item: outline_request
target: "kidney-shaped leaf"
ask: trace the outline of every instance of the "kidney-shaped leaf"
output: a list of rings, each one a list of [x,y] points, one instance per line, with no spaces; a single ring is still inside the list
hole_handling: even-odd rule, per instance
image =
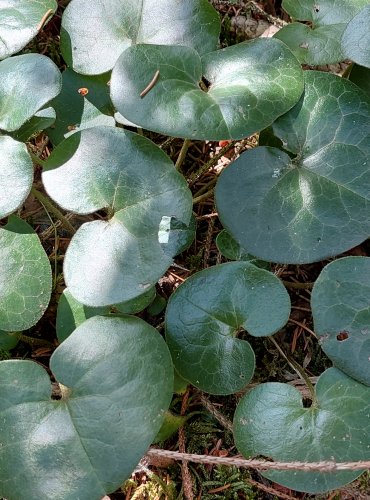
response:
[[[80,130],[97,126],[115,126],[114,109],[110,99],[108,82],[110,78],[110,74],[94,76],[88,76],[80,75],[68,68],[62,74],[62,89],[60,93],[52,102],[56,112],[57,118],[54,125],[48,131],[48,135],[55,146],[67,137]]]
[[[46,372],[41,366],[29,361],[5,361],[0,364],[0,377],[2,384],[0,403],[0,432],[2,445],[0,451],[0,495],[9,498],[33,500],[44,498],[99,500],[106,494],[114,491],[127,479],[158,432],[171,399],[173,386],[173,369],[167,347],[156,330],[137,317],[117,318],[93,317],[82,324],[54,353],[49,364],[56,379],[62,386],[62,400],[52,400],[50,380]]]
[[[353,18],[346,28],[343,35],[342,44],[343,51],[346,57],[365,67],[370,68],[370,32],[369,28],[370,22],[370,5],[366,5],[354,18]],[[368,4],[368,2],[364,3]]]
[[[31,189],[33,180],[33,163],[25,145],[12,139],[11,137],[4,136],[0,136],[0,184],[1,188],[0,195],[0,218],[5,217],[15,211],[24,201],[27,197]]]
[[[303,92],[303,77],[300,65],[287,47],[277,39],[258,39],[233,46],[207,54],[201,58],[192,48],[184,47],[145,45],[137,45],[126,50],[119,59],[112,73],[111,86],[111,96],[114,104],[120,113],[128,119],[144,128],[168,135],[198,139],[218,140],[232,138],[241,138],[266,127],[295,104]],[[208,91],[202,90],[199,85],[203,74],[209,85]],[[143,96],[142,92],[153,79],[154,86]]]
[[[0,329],[7,331],[20,331],[30,328],[40,319],[47,307],[50,299],[52,278],[50,263],[38,237],[27,223],[11,215],[6,226],[0,228],[0,260],[1,264],[0,281]]]
[[[145,43],[151,44],[182,45],[193,47],[202,54],[216,49],[220,27],[219,17],[217,13],[207,0],[183,0],[174,2],[173,0],[124,0],[72,0],[65,10],[62,20],[61,45],[63,55],[69,66],[79,73],[86,74],[99,74],[111,70],[121,53],[131,45]]]
[[[316,390],[317,403],[308,408],[303,407],[301,393],[289,384],[273,383],[262,384],[253,389],[242,398],[237,408],[234,419],[234,437],[237,448],[246,457],[263,455],[277,461],[292,462],[296,461],[309,462],[332,461],[338,462],[368,460],[370,455],[369,444],[370,420],[370,388],[353,380],[337,369],[331,367],[321,375],[317,383]],[[310,493],[319,493],[338,488],[360,476],[361,471],[321,472],[298,471],[280,471],[260,472],[266,477],[289,488]]]
[[[316,282],[312,292],[311,303],[316,334],[324,351],[337,367],[352,377],[365,384],[370,385],[370,258],[362,257],[347,257],[332,262],[324,268]]]
[[[221,222],[237,241],[251,254],[263,259],[276,262],[301,263],[318,261],[350,249],[368,237],[370,230],[370,104],[364,93],[355,85],[334,75],[311,71],[306,71],[305,76],[306,83],[304,96],[296,106],[273,124],[274,133],[294,158],[277,148],[265,147],[255,148],[243,154],[221,174],[216,190],[216,202]]]
[[[346,58],[341,47],[341,39],[348,22],[353,18],[362,7],[368,3],[368,0],[308,0],[305,2],[298,2],[295,0],[284,0],[283,7],[293,18],[303,21],[309,21],[312,25],[312,27],[306,24],[296,23],[289,24],[277,32],[274,36],[281,40],[289,46],[297,58],[303,63],[312,65],[329,64],[341,61]]]
[[[170,158],[157,146],[148,139],[133,132],[111,127],[95,127],[74,134],[59,145],[45,163],[42,178],[45,188],[50,196],[65,209],[82,214],[91,213],[100,209],[109,207],[115,211],[124,208],[128,211],[133,210],[144,215],[155,226],[157,233],[159,224],[165,215],[177,217],[188,224],[191,214],[191,194],[183,177],[176,171]]]
[[[40,29],[56,10],[58,3],[54,0],[0,0],[0,59],[4,59],[21,50],[31,39],[35,37]]]
[[[182,377],[201,389],[212,394],[231,394],[241,389],[249,382],[253,375],[255,364],[253,351],[249,343],[245,340],[236,337],[243,330],[256,337],[272,335],[282,327],[288,319],[290,311],[290,302],[288,294],[279,279],[271,273],[246,262],[232,262],[208,268],[187,279],[170,298],[166,314],[166,339],[174,361],[175,368]]]
[[[38,112],[39,110],[59,93],[61,89],[61,75],[57,67],[48,57],[38,54],[27,54],[13,57],[0,62],[0,100],[1,104],[0,113],[0,129],[7,131],[15,131]]]

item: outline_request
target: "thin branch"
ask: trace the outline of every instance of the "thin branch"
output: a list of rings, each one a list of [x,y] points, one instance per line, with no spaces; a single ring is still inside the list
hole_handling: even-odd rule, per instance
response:
[[[185,139],[184,141],[181,149],[179,155],[175,164],[175,168],[178,170],[181,170],[181,167],[184,161],[188,150],[190,145],[191,145],[191,141],[189,139]]]
[[[56,206],[52,203],[50,199],[34,187],[32,187],[31,192],[40,203],[51,213],[58,219],[66,230],[73,234],[77,231],[75,229],[69,221]]]

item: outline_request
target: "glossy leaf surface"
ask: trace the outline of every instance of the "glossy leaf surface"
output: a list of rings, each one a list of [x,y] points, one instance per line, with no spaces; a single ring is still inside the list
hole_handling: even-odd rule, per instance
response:
[[[67,6],[62,19],[61,47],[64,58],[75,71],[82,74],[100,74],[111,70],[122,52],[132,45],[145,44],[184,45],[193,48],[203,54],[216,49],[220,27],[219,16],[207,0],[184,0],[180,1],[166,0],[127,0],[123,2],[119,0],[74,0]]]
[[[336,366],[354,379],[370,386],[370,258],[362,257],[347,257],[332,262],[325,267],[316,281],[312,292],[311,301],[315,332],[319,337],[319,341],[323,350]]]
[[[11,137],[4,136],[0,136],[0,185],[2,189],[0,191],[0,218],[3,218],[10,214],[20,207],[27,197],[31,189],[33,180],[33,163],[25,145],[12,139]]]
[[[47,256],[38,237],[27,223],[14,216],[10,216],[6,225],[0,228],[0,259],[1,263],[0,284],[0,329],[7,331],[19,331],[27,329],[34,325],[41,318],[49,303],[51,291],[51,267]]]
[[[82,324],[51,356],[50,367],[57,381],[62,385],[62,400],[52,400],[50,380],[45,370],[38,364],[28,361],[5,361],[0,363],[0,377],[2,381],[2,396],[0,400],[0,433],[3,445],[0,452],[0,495],[9,498],[33,500],[50,497],[51,489],[54,498],[63,499],[99,500],[106,494],[114,491],[127,479],[158,432],[172,396],[173,370],[167,347],[156,330],[138,318],[131,317],[119,318],[94,317]],[[14,474],[14,468],[22,473]]]
[[[53,144],[56,145],[69,136],[80,130],[96,126],[115,126],[114,109],[110,99],[108,82],[110,78],[110,74],[94,76],[86,76],[77,74],[72,69],[68,68],[62,73],[62,89],[59,95],[53,100],[52,104],[56,111],[57,117],[56,121],[53,127],[48,130],[48,134]]]
[[[220,219],[225,228],[248,252],[264,260],[287,263],[302,263],[318,261],[350,249],[368,237],[370,227],[370,104],[364,93],[350,82],[330,74],[307,70],[305,92],[299,103],[288,113],[273,123],[273,131],[282,142],[284,148],[292,154],[293,158],[280,149],[268,147],[255,148],[243,154],[220,175],[215,194]]]
[[[54,0],[0,0],[0,59],[4,59],[19,51],[30,41],[34,38],[42,27],[39,23],[43,20],[46,22],[56,10],[58,3]],[[49,10],[54,11],[45,19],[44,17]]]
[[[370,22],[370,5],[366,5],[354,18],[353,18],[346,28],[343,35],[342,44],[343,51],[346,57],[365,67],[370,68],[370,32],[369,28]],[[368,4],[368,2],[364,3]]]
[[[184,178],[176,171],[170,158],[157,146],[148,139],[133,132],[111,127],[95,127],[74,134],[56,148],[45,164],[42,179],[48,194],[64,209],[82,214],[86,214],[108,207],[115,211],[125,209],[128,213],[133,210],[146,215],[148,224],[154,224],[157,231],[163,216],[170,215],[189,222],[191,195]],[[178,198],[179,208],[174,207],[174,197]]]
[[[313,24],[311,28],[308,24],[295,23],[295,22],[287,25],[277,32],[274,36],[288,45],[301,63],[312,65],[317,65],[335,63],[344,60],[346,57],[341,47],[341,39],[348,23],[368,1],[364,0],[320,0],[322,1],[310,0],[303,2],[292,0],[284,0],[283,7],[294,19],[302,21],[308,21]]]
[[[234,436],[237,448],[246,457],[263,455],[277,461],[293,461],[315,462],[332,460],[337,462],[369,460],[370,406],[370,388],[353,380],[337,369],[331,367],[321,375],[316,386],[316,396],[319,403],[308,408],[303,407],[301,393],[289,384],[275,383],[262,384],[248,392],[241,400],[237,408],[234,419]],[[361,471],[345,471],[330,473],[295,471],[272,471],[260,473],[269,479],[292,489],[309,493],[319,493],[338,488],[352,481],[361,474]]]
[[[181,376],[202,390],[214,394],[230,394],[243,388],[252,378],[255,365],[253,350],[248,342],[236,336],[243,330],[256,337],[272,335],[282,327],[288,319],[290,311],[290,301],[287,292],[277,277],[270,273],[246,262],[232,262],[208,268],[188,278],[175,292],[170,298],[166,313],[166,339],[174,361],[175,368]]]
[[[18,129],[60,92],[61,86],[61,76],[57,67],[50,59],[45,56],[37,54],[27,54],[10,58],[0,62],[0,102],[2,103],[0,111],[0,129],[7,131],[14,131]]]
[[[272,39],[258,39],[206,54],[201,58],[192,48],[173,46],[137,45],[126,50],[119,59],[112,73],[111,86],[111,97],[118,111],[126,118],[144,128],[167,135],[204,140],[236,139],[244,137],[268,126],[279,116],[286,112],[297,102],[303,91],[303,77],[300,65],[287,47],[279,41]],[[153,88],[144,96],[140,95],[159,70],[159,75]],[[207,92],[201,89],[199,83],[203,75],[210,84]]]

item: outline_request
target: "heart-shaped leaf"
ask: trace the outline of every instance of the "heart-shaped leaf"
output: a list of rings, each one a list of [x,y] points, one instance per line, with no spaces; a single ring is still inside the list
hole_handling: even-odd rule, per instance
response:
[[[329,264],[324,268],[316,282],[312,292],[311,304],[316,334],[325,353],[333,361],[334,365],[355,379],[370,386],[370,258],[362,257],[347,257],[335,261]]]
[[[60,92],[61,88],[61,75],[56,65],[48,57],[38,54],[27,54],[10,58],[0,62],[0,102],[2,103],[0,111],[0,129],[7,131],[14,131],[18,129]]]
[[[287,44],[301,63],[312,65],[317,65],[334,63],[342,61],[346,58],[341,46],[341,38],[348,23],[357,13],[362,7],[368,3],[368,0],[336,0],[333,5],[333,0],[308,0],[305,2],[298,2],[295,0],[285,0],[282,7],[295,19],[303,21],[309,21],[312,27],[306,24],[296,23],[289,24],[277,32],[274,36]]]
[[[134,133],[113,127],[95,127],[77,133],[67,139],[57,147],[47,161],[42,177],[46,189],[50,196],[66,209],[84,214],[108,207],[116,212],[109,221],[98,220],[83,225],[73,238],[67,251],[64,263],[65,279],[72,295],[81,303],[91,306],[106,306],[128,301],[142,294],[154,285],[171,264],[172,258],[184,246],[184,238],[179,236],[179,224],[186,227],[190,224],[192,213],[192,196],[185,180],[175,169],[171,161],[160,148],[144,137]],[[170,234],[173,228],[176,234]]]
[[[277,461],[302,461],[307,462],[334,461],[339,462],[369,460],[369,432],[370,388],[353,380],[337,369],[331,367],[321,375],[316,386],[317,403],[308,408],[303,407],[301,394],[293,387],[287,384],[275,383],[262,384],[248,392],[241,400],[237,408],[234,419],[234,436],[237,448],[246,457],[262,455]],[[332,473],[306,472],[298,471],[280,471],[260,472],[266,477],[289,488],[310,493],[319,493],[338,488],[352,481],[361,474],[361,471],[344,471]]]
[[[62,20],[61,47],[64,58],[78,73],[87,74],[100,74],[111,70],[121,53],[131,45],[144,43],[172,45],[185,45],[195,49],[202,54],[216,49],[220,28],[220,21],[217,13],[207,0],[184,0],[180,1],[166,0],[124,0],[72,0],[65,10]]]
[[[51,102],[56,111],[57,117],[55,124],[48,131],[48,135],[55,146],[59,144],[62,140],[80,130],[96,126],[115,126],[114,111],[110,98],[108,81],[109,83],[110,74],[106,74],[95,76],[86,76],[80,75],[68,68],[62,74],[62,89],[60,94]]]
[[[173,358],[175,367],[181,376],[203,391],[215,394],[231,394],[243,388],[252,378],[255,365],[253,350],[247,341],[237,338],[238,333],[243,330],[256,337],[272,335],[282,327],[288,319],[290,311],[290,302],[288,294],[279,279],[271,273],[246,262],[232,262],[208,268],[187,279],[170,298],[166,314],[166,339]]]
[[[200,57],[194,50],[188,47],[144,45],[137,45],[129,48],[122,54],[112,72],[111,87],[111,96],[114,104],[119,112],[128,119],[144,128],[168,135],[188,138],[216,140],[241,138],[266,127],[278,117],[287,111],[297,102],[303,91],[303,79],[301,67],[288,48],[278,40],[270,39],[259,39],[232,46]],[[199,85],[203,75],[209,83],[208,91],[202,90]],[[152,89],[143,96],[143,92],[152,78],[155,83]]]
[[[342,40],[342,45],[343,51],[346,57],[365,67],[370,68],[370,35],[369,31],[370,19],[370,5],[366,5],[349,23],[344,32]],[[366,1],[365,5],[369,3]]]
[[[350,249],[368,237],[370,230],[369,206],[370,198],[370,104],[364,93],[349,81],[330,74],[308,70],[305,74],[305,92],[299,103],[289,112],[275,122],[272,127],[275,134],[281,140],[285,150],[292,153],[293,158],[278,148],[258,147],[244,153],[220,175],[215,194],[220,220],[226,229],[248,252],[264,260],[287,263],[301,263],[318,261]]]
[[[27,329],[34,325],[41,317],[46,309],[50,300],[52,279],[50,263],[38,237],[27,223],[14,216],[10,216],[7,225],[0,228],[0,260],[1,264],[0,283],[0,329],[7,331],[19,331]]]
[[[16,141],[10,137],[4,136],[0,136],[0,156],[1,160],[0,177],[0,185],[2,188],[0,192],[0,218],[6,217],[20,207],[27,197],[31,189],[33,180],[33,163],[25,145]]]
[[[57,9],[57,2],[54,0],[3,0],[0,4],[0,59],[4,59],[19,51],[30,41],[36,36],[38,32]]]
[[[0,405],[0,432],[2,445],[0,449],[0,497],[34,500],[42,498],[75,499],[99,499],[118,488],[130,474],[158,432],[171,399],[173,384],[173,371],[170,356],[163,340],[155,329],[136,317],[116,318],[94,317],[83,323],[51,356],[50,367],[55,377],[62,386],[62,400],[52,400],[50,381],[46,371],[38,364],[28,361],[5,361],[0,364],[0,378],[2,382]]]

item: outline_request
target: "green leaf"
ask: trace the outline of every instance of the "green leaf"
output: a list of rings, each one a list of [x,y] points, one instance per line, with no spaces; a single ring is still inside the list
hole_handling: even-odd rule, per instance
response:
[[[329,264],[324,268],[316,282],[312,292],[311,304],[315,330],[322,348],[326,354],[337,367],[353,378],[370,386],[370,258],[362,257],[347,257],[335,261]]]
[[[131,210],[122,210],[116,213],[114,217],[107,222],[99,220],[83,224],[71,240],[64,261],[64,276],[68,287],[75,298],[82,303],[93,307],[118,304],[135,298],[155,285],[158,280],[166,271],[173,261],[162,249],[158,241],[158,236],[152,226],[147,224],[138,207],[134,206]]]
[[[22,500],[37,500],[41,498],[76,499],[99,499],[115,490],[127,479],[158,432],[172,397],[173,371],[167,347],[156,330],[137,317],[118,318],[93,317],[82,324],[54,353],[49,365],[62,390],[62,400],[52,400],[50,380],[45,370],[38,364],[28,361],[4,361],[0,363],[0,378],[2,382],[2,396],[0,402],[0,432],[2,443],[0,454],[0,496]]]
[[[286,263],[302,263],[318,261],[350,249],[368,237],[370,230],[370,104],[364,93],[349,81],[331,74],[307,70],[305,74],[305,92],[298,104],[273,124],[274,133],[282,142],[284,149],[292,153],[293,159],[280,149],[267,147],[258,147],[244,153],[222,173],[215,190],[215,197],[220,219],[225,228],[246,251],[264,260]]]
[[[8,332],[1,330],[0,331],[0,353],[1,355],[1,351],[8,351],[16,347],[19,341],[19,333],[17,332]]]
[[[169,411],[165,412],[165,419],[158,433],[153,442],[156,443],[165,441],[171,437],[175,432],[177,432],[180,427],[184,425],[189,417],[187,416],[182,416],[176,415]]]
[[[61,91],[61,75],[56,65],[48,57],[38,54],[27,54],[10,58],[0,62],[0,100],[1,104],[0,111],[0,129],[7,131],[14,131],[18,129],[31,118],[52,99]]]
[[[1,2],[0,7],[0,59],[4,59],[20,51],[30,41],[36,36],[41,28],[40,23],[42,20],[47,21],[57,9],[57,2],[54,0],[6,0]],[[45,20],[44,17],[50,9],[52,10]]]
[[[59,342],[62,342],[80,325],[89,318],[100,315],[107,315],[111,313],[111,307],[107,306],[101,307],[90,307],[83,304],[76,300],[66,287],[60,297],[58,304],[56,322],[56,331]],[[153,287],[139,296],[129,301],[114,305],[114,313],[135,314],[146,308],[153,300],[155,296],[155,288]]]
[[[7,331],[20,331],[30,328],[40,319],[47,307],[50,299],[52,279],[50,263],[38,237],[27,223],[14,216],[10,216],[6,225],[0,228],[0,260],[1,264],[0,283],[0,329]]]
[[[166,0],[140,0],[127,0],[123,3],[119,0],[74,0],[67,6],[62,19],[61,44],[62,53],[69,66],[79,73],[86,74],[100,74],[111,70],[122,52],[132,45],[137,44],[144,44],[185,45],[193,48],[201,54],[216,50],[220,28],[220,21],[217,13],[207,0],[184,0],[180,1]]]
[[[369,31],[370,17],[370,5],[366,5],[354,18],[353,18],[346,28],[343,35],[342,42],[343,53],[344,53],[346,57],[363,66],[370,68],[370,35]],[[368,2],[364,3],[368,4]]]
[[[55,110],[51,107],[47,107],[39,111],[29,120],[16,131],[11,134],[12,137],[22,142],[26,142],[32,135],[41,131],[53,125],[56,119],[56,115]]]
[[[208,268],[187,279],[170,298],[166,314],[166,339],[173,358],[175,367],[180,376],[202,390],[214,394],[230,394],[241,390],[252,378],[255,365],[253,350],[247,341],[236,337],[243,330],[256,337],[271,335],[277,331],[287,322],[290,311],[290,302],[288,294],[279,279],[271,273],[246,262],[232,262]]]
[[[354,64],[351,70],[350,74],[349,79],[367,93],[367,94],[370,99],[370,68],[366,68],[362,66]]]
[[[120,57],[112,72],[111,87],[111,95],[113,103],[119,112],[127,119],[147,129],[167,135],[204,140],[236,139],[244,137],[268,126],[279,116],[286,112],[297,102],[303,91],[303,79],[301,67],[288,48],[279,41],[272,39],[258,39],[233,46],[204,55],[201,59],[197,53],[189,47],[149,45],[138,45],[128,48]],[[159,75],[154,86],[144,97],[139,96],[158,71]],[[207,92],[201,90],[199,84],[203,75],[211,85]]]
[[[222,230],[216,237],[216,245],[220,253],[225,257],[230,260],[240,260],[249,262],[259,267],[264,268],[268,270],[270,267],[269,263],[256,259],[254,256],[246,252],[239,244],[226,230]]]
[[[161,243],[163,249],[167,255],[174,256],[180,254],[190,246],[194,239],[196,234],[196,218],[192,214],[189,224],[185,224],[180,220],[172,216],[162,217],[159,228],[158,235],[159,242]]]
[[[330,368],[321,375],[316,386],[317,406],[313,405],[308,408],[303,407],[301,395],[298,390],[288,384],[274,383],[262,384],[248,392],[241,400],[237,408],[234,419],[234,437],[237,448],[246,457],[263,455],[277,461],[302,461],[307,462],[334,461],[338,462],[368,460],[369,456],[369,431],[370,389],[350,378],[336,368]],[[364,471],[345,471],[330,473],[295,471],[271,471],[260,473],[269,479],[292,489],[309,493],[320,493],[338,488],[354,480]]]
[[[107,126],[115,126],[114,109],[110,100],[109,89],[108,83],[110,78],[110,73],[96,76],[84,76],[78,74],[68,68],[62,74],[62,88],[61,93],[51,102],[56,111],[57,117],[56,121],[53,127],[48,130],[48,134],[53,144],[56,145],[69,136],[80,130],[96,126],[106,125]]]
[[[312,24],[312,29],[308,24],[294,23],[289,24],[277,32],[274,36],[287,44],[301,63],[312,65],[317,65],[335,63],[344,60],[346,57],[341,48],[341,39],[347,24],[359,11],[362,7],[368,3],[368,0],[308,0],[305,2],[298,2],[295,0],[284,0],[282,6],[295,20],[308,21]]]
[[[0,185],[2,188],[0,192],[0,218],[4,218],[19,208],[28,196],[32,186],[33,178],[33,164],[25,144],[16,141],[10,137],[4,136],[0,136],[0,156],[1,160],[0,179]]]
[[[85,306],[79,302],[73,297],[68,288],[65,288],[59,299],[56,320],[56,332],[59,342],[63,342],[74,330],[88,319],[95,316],[107,314],[111,311],[109,307],[91,307]]]
[[[154,298],[155,300],[156,292],[154,285],[146,291],[140,295],[128,301],[117,304],[113,307],[119,312],[125,314],[136,314],[142,311],[153,302]]]
[[[178,225],[170,226],[170,233],[163,239],[163,224],[170,218],[187,227],[192,217],[192,200],[191,193],[184,178],[176,171],[171,161],[160,148],[147,139],[135,133],[112,127],[96,127],[76,133],[61,143],[47,160],[42,177],[47,193],[67,210],[83,214],[109,207],[116,212],[109,221],[98,220],[82,225],[73,238],[67,251],[64,266],[66,283],[75,299],[88,306],[106,306],[128,301],[142,294],[154,285],[171,264],[173,256],[183,248],[184,241],[178,234]],[[176,231],[174,237],[170,234],[173,227]]]
[[[148,219],[147,224],[152,224],[158,234],[160,222],[165,215],[171,215],[188,224],[191,213],[191,194],[183,177],[176,171],[170,158],[157,146],[147,138],[126,130],[110,127],[95,127],[74,134],[57,147],[45,163],[42,178],[45,188],[52,199],[65,209],[81,214],[86,214],[108,207],[115,211],[124,209],[129,213],[136,211],[146,215]],[[179,208],[174,207],[175,201],[179,202]]]

